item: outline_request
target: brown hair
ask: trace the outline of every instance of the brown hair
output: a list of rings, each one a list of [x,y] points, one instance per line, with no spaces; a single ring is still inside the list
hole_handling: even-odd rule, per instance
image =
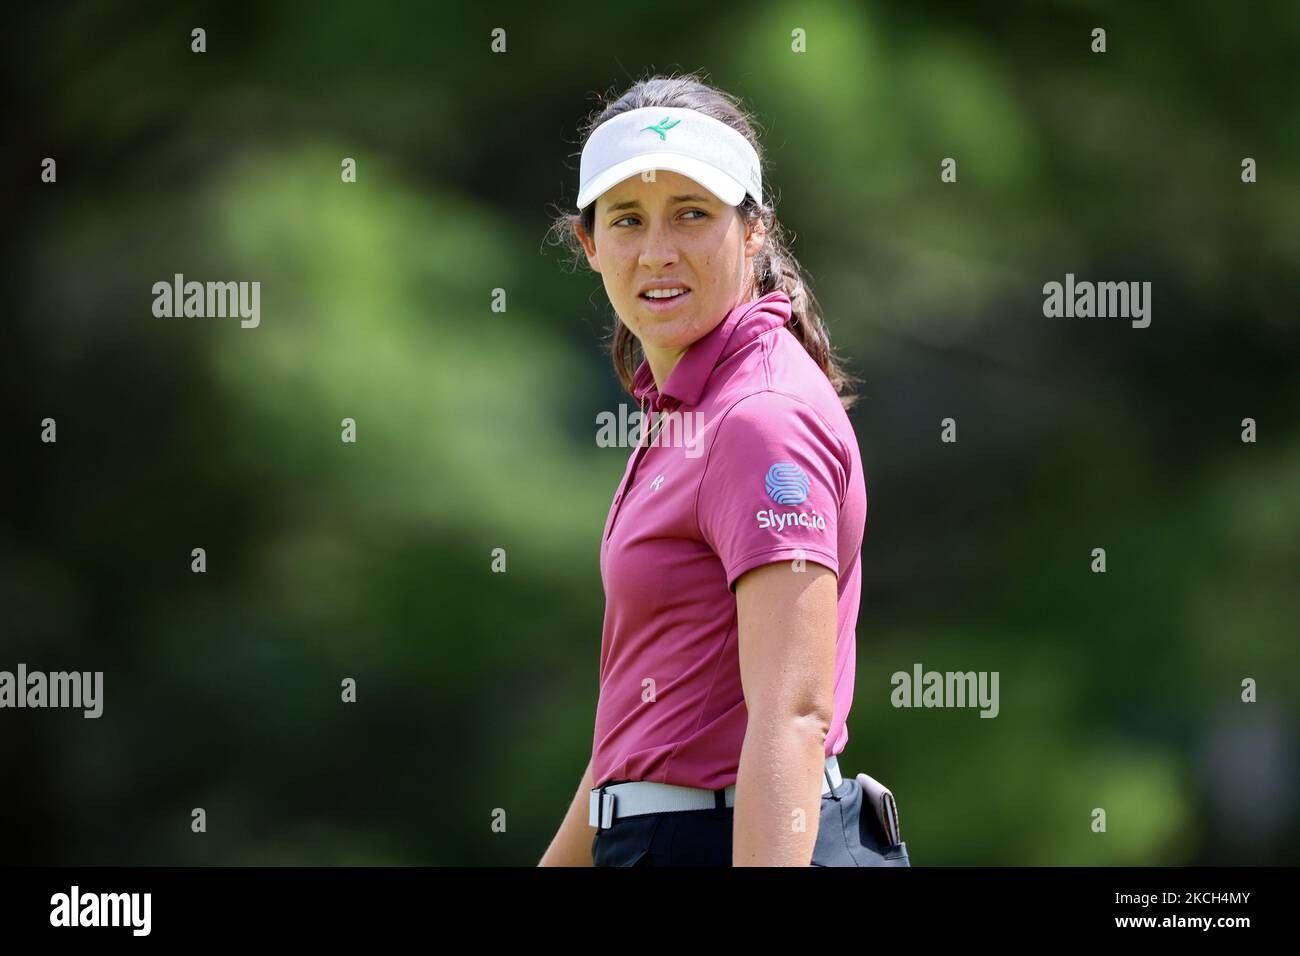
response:
[[[773,206],[765,202],[761,207],[748,193],[737,209],[746,225],[760,217],[767,231],[763,249],[755,255],[753,267],[754,299],[780,288],[790,297],[792,312],[788,327],[831,382],[847,411],[859,396],[842,392],[857,380],[843,369],[833,351],[817,302],[800,266],[788,248]],[[705,83],[697,74],[689,73],[679,76],[653,76],[638,82],[590,116],[582,131],[583,145],[600,124],[624,112],[644,107],[676,107],[696,110],[735,128],[752,144],[762,163],[762,153],[754,128],[754,121],[734,97]],[[615,314],[610,345],[614,369],[625,390],[632,395],[635,371],[643,359],[638,340]],[[560,212],[549,230],[573,252],[575,265],[584,261],[581,243],[574,232],[574,225],[580,222],[588,237],[594,234],[595,201],[579,213]]]

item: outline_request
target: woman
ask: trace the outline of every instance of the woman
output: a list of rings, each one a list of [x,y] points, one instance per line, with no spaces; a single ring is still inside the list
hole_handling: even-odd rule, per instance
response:
[[[831,353],[825,328],[763,195],[757,141],[748,119],[729,96],[688,76],[642,80],[602,110],[588,128],[582,154],[577,215],[561,219],[602,281],[617,316],[612,345],[614,366],[625,389],[641,403],[643,429],[605,523],[600,565],[606,601],[593,755],[568,814],[539,865],[908,865],[905,846],[864,802],[864,787],[879,789],[868,777],[841,779],[835,755],[843,750],[852,695],[866,493],[858,447],[840,393],[849,381]]]

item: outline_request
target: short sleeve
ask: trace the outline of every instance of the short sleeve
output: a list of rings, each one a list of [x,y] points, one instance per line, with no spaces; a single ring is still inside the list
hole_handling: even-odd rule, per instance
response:
[[[838,518],[847,490],[851,464],[846,447],[818,412],[797,398],[775,392],[760,392],[740,400],[728,410],[716,428],[698,493],[696,515],[701,535],[723,562],[729,589],[744,572],[763,564],[800,558],[829,567],[838,576]]]

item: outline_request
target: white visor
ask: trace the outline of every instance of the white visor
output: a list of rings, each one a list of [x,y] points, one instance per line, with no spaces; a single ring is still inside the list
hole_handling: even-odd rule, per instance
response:
[[[603,123],[594,130],[583,149],[580,164],[580,186],[576,207],[583,209],[611,187],[636,174],[657,169],[671,170],[693,179],[731,207],[741,204],[747,192],[762,203],[760,164],[756,152],[747,139],[732,127],[695,110],[675,107],[648,107],[625,112]]]

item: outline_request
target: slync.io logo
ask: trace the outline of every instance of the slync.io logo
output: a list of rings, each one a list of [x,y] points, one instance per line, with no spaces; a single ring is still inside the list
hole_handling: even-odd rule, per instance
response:
[[[768,496],[781,505],[799,505],[807,499],[809,491],[809,479],[805,472],[794,463],[779,462],[770,466],[766,474],[765,483]]]

